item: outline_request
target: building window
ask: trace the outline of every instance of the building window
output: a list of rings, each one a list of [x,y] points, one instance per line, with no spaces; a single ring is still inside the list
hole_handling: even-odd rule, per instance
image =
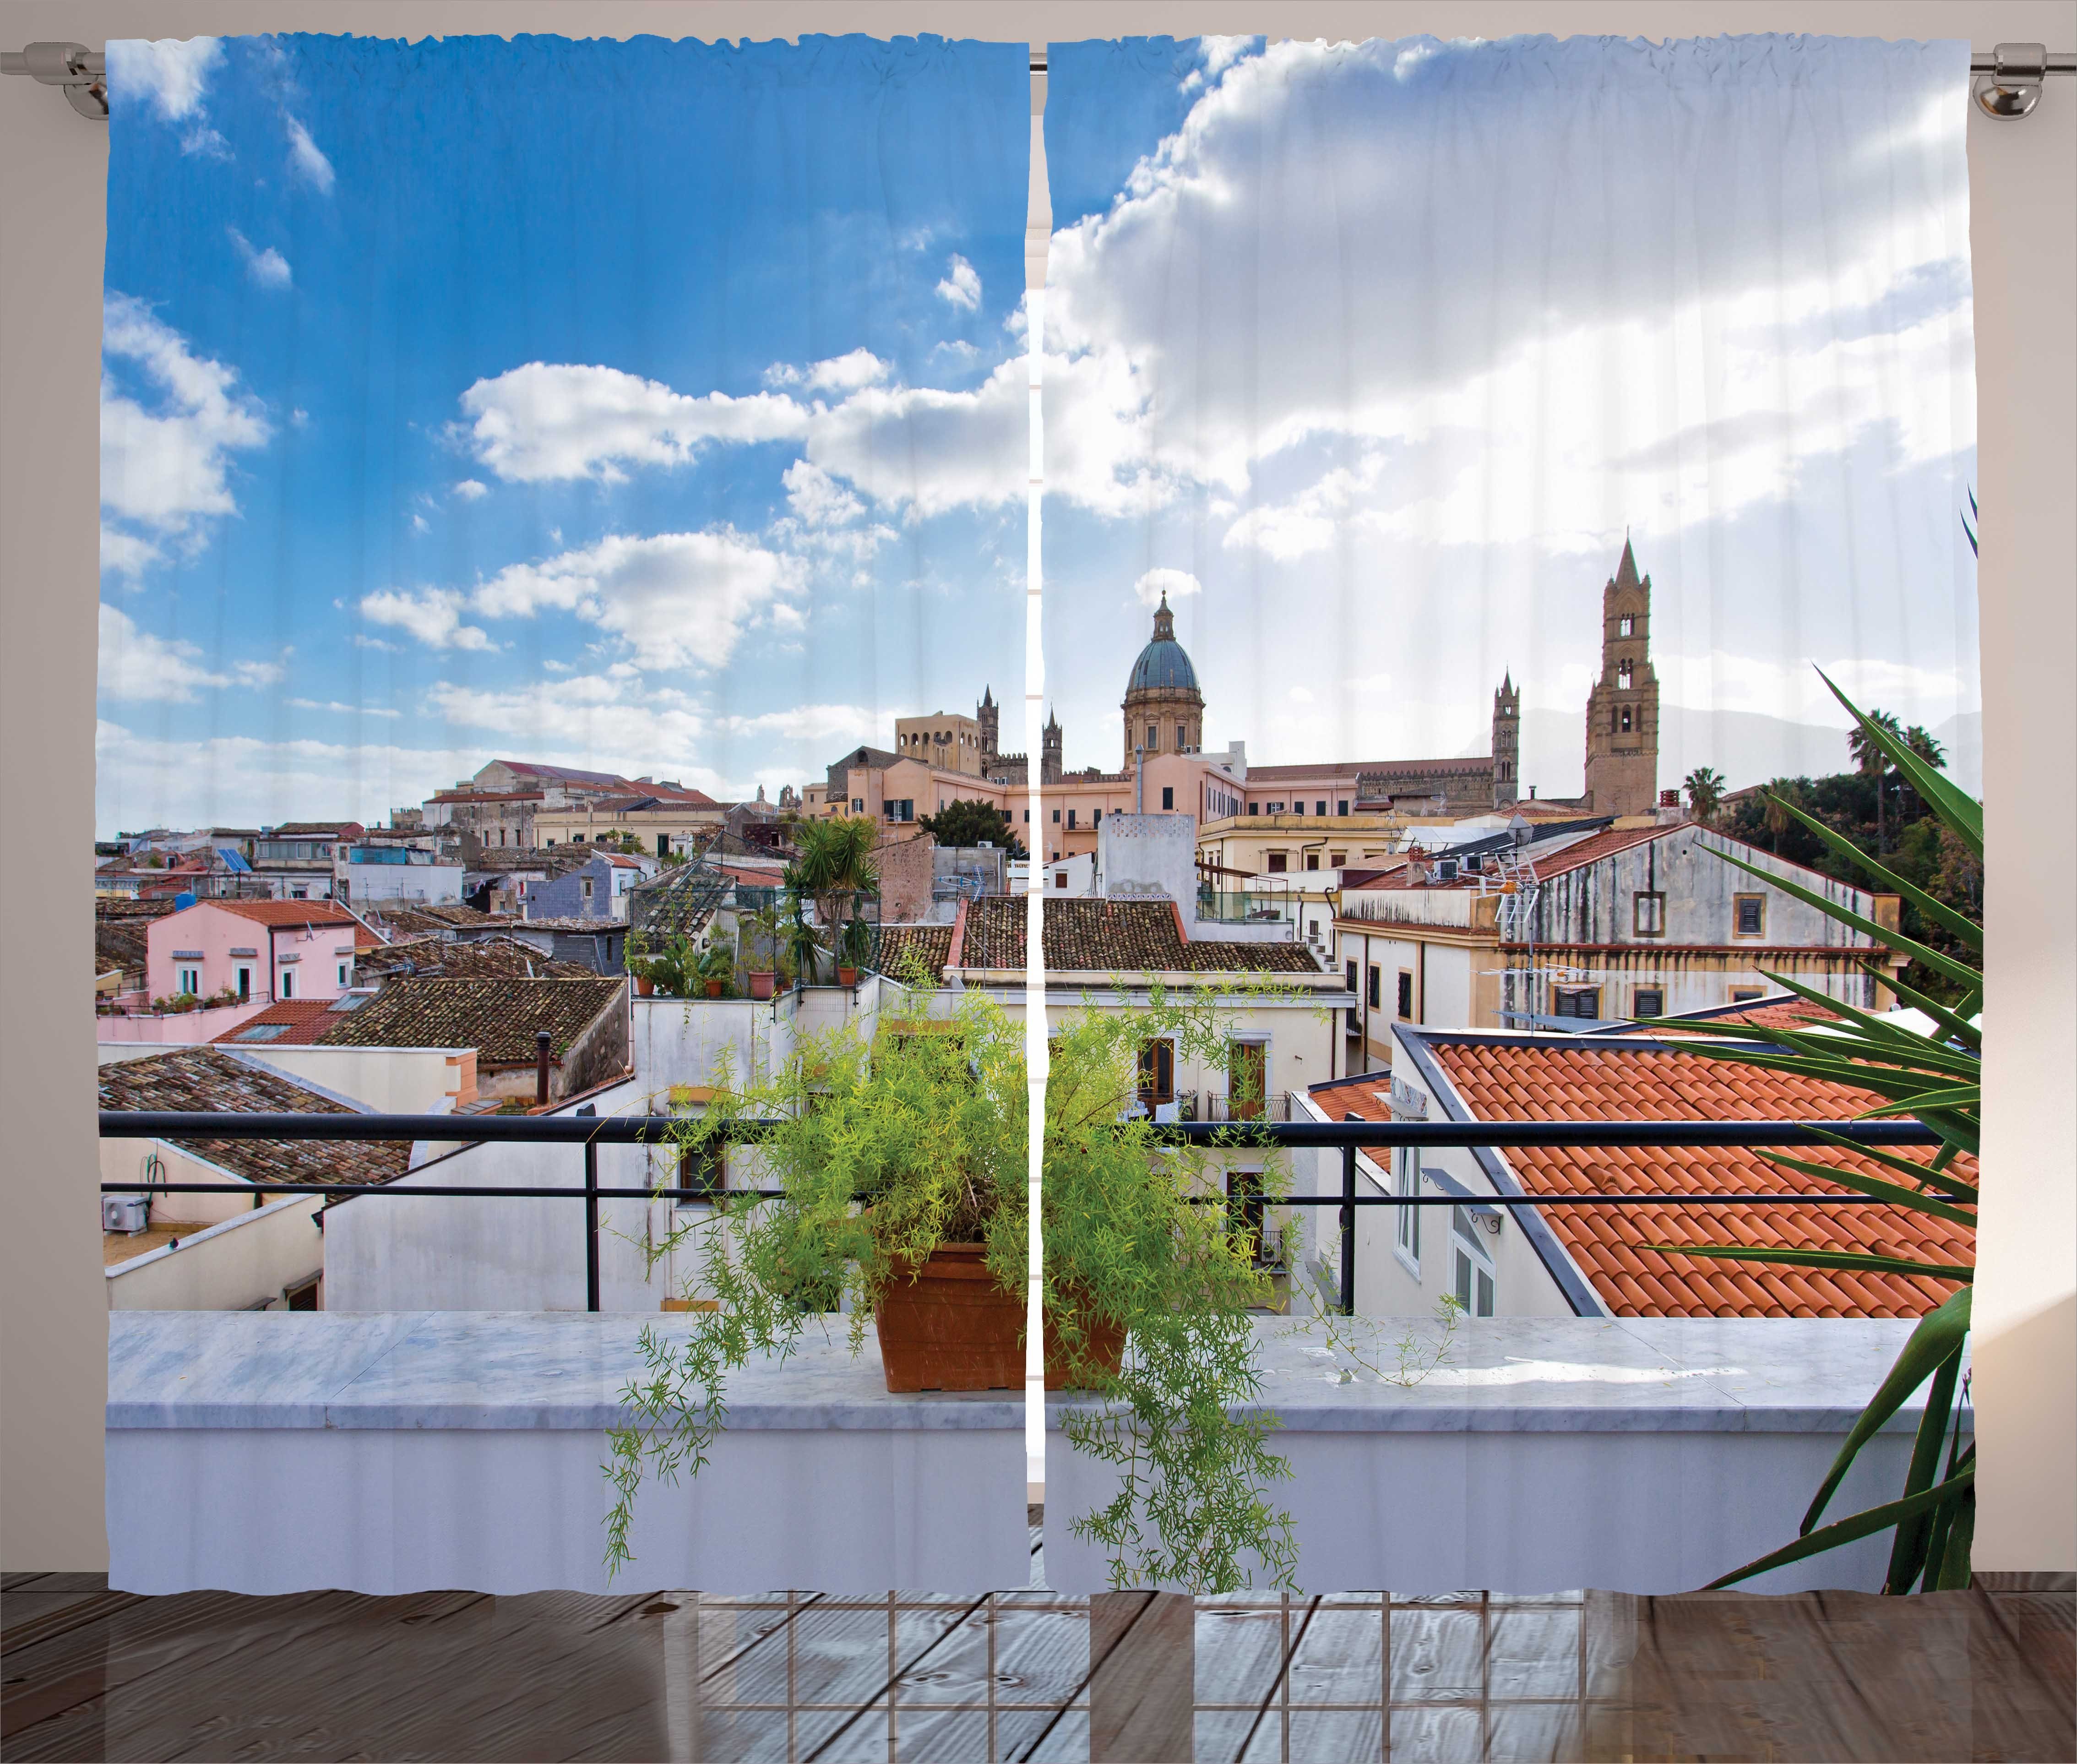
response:
[[[1421,1250],[1421,1207],[1405,1206],[1396,1209],[1395,1235],[1396,1247],[1417,1268]],[[1422,1182],[1417,1147],[1402,1146],[1394,1149],[1393,1164],[1395,1186],[1401,1196],[1418,1196]]]
[[[295,995],[295,976],[293,971],[285,969],[281,971],[277,995],[279,998],[285,1000],[293,998]]]
[[[1371,964],[1368,969],[1366,995],[1367,1005],[1373,1009],[1380,1008],[1381,996],[1381,969],[1377,964]]]
[[[1337,803],[1336,813],[1339,816],[1347,816],[1349,813],[1349,804],[1347,799],[1338,799]]]
[[[1633,1016],[1638,1017],[1656,1017],[1664,1015],[1664,993],[1663,988],[1639,987],[1634,990],[1633,999]]]
[[[1553,1013],[1556,1017],[1598,1021],[1600,988],[1596,987],[1555,987],[1554,990]]]
[[[201,992],[201,971],[196,968],[183,967],[177,971],[177,990],[180,994],[199,996]]]
[[[240,966],[236,971],[236,985],[238,995],[241,1002],[249,1001],[251,995],[251,983],[252,971],[249,967]]]
[[[1617,674],[1617,685],[1619,689],[1626,690],[1632,689],[1634,685],[1634,664],[1625,659],[1618,664]]]
[[[1064,890],[1068,885],[1068,876],[1064,872],[1056,872],[1055,878],[1055,884],[1057,888]]]
[[[1305,855],[1305,868],[1309,872],[1317,872],[1320,867],[1319,853],[1309,851]]]
[[[1067,826],[1071,829],[1076,828],[1077,811],[1071,807],[1067,812]]]
[[[1327,812],[1327,802],[1324,800],[1316,801],[1315,812],[1317,816],[1325,817]]]
[[[1305,813],[1303,801],[1294,801],[1292,806],[1292,812],[1297,815],[1301,817]]]
[[[1029,824],[1030,818],[1030,810],[1026,807],[1022,812],[1022,820],[1025,824]]]
[[[1638,936],[1660,936],[1665,930],[1665,897],[1663,892],[1640,891],[1634,894],[1634,933]]]
[[[348,988],[350,983],[350,965],[343,963],[337,967],[337,984],[343,990]]]
[[[1172,786],[1163,786],[1162,789],[1162,808],[1164,812],[1172,811],[1174,807],[1174,791]]]
[[[1628,639],[1634,635],[1635,616],[1625,614],[1620,617],[1618,626],[1618,636]]]
[[[1176,747],[1177,751],[1180,751],[1188,745],[1186,725],[1178,724],[1176,727]]]
[[[1757,937],[1764,934],[1765,915],[1764,896],[1756,893],[1739,893],[1734,897],[1735,934],[1742,937]]]
[[[1061,818],[1061,812],[1059,809],[1055,808],[1051,810],[1051,818],[1052,823],[1056,825],[1059,824]]]
[[[1247,813],[1251,816],[1257,815],[1259,812],[1259,805],[1253,801],[1249,801],[1247,805]]]
[[[1618,732],[1625,733],[1632,732],[1634,726],[1633,709],[1627,705],[1620,709]]]
[[[700,1145],[681,1146],[677,1162],[677,1188],[697,1192],[693,1195],[680,1194],[674,1204],[681,1207],[703,1204],[705,1197],[718,1194],[725,1187],[725,1147],[718,1141],[710,1141]]]
[[[592,900],[593,894],[593,880],[590,878],[581,878],[581,891],[582,897],[586,901]]]
[[[1761,988],[1752,987],[1734,987],[1730,989],[1730,1000],[1734,1004],[1754,1001],[1764,996]]]
[[[1158,726],[1150,723],[1147,727],[1146,734],[1145,751],[1151,754],[1158,750]]]
[[[305,900],[308,898],[307,887],[291,887],[289,896],[292,900]]]
[[[1286,853],[1280,851],[1274,851],[1267,854],[1267,869],[1270,873],[1282,873],[1286,872],[1288,867],[1288,857]]]
[[[864,798],[854,797],[851,801],[851,807],[854,812],[862,811],[864,806]]]
[[[1411,971],[1401,970],[1397,975],[1396,1013],[1400,1019],[1411,1021],[1414,1014],[1414,977]]]
[[[1338,870],[1344,867],[1347,862],[1347,855],[1345,852],[1336,851],[1329,853],[1329,864],[1330,868]]]
[[[1140,1050],[1138,1093],[1141,1104],[1150,1110],[1159,1105],[1171,1104],[1175,1100],[1174,1068],[1175,1044],[1165,1039],[1156,1039],[1144,1044]]]
[[[1274,1260],[1275,1247],[1267,1240],[1263,1179],[1260,1171],[1233,1171],[1228,1174],[1227,1186],[1229,1229],[1248,1245],[1255,1266],[1262,1267]]]
[[[1484,1317],[1494,1315],[1495,1284],[1491,1262],[1483,1245],[1477,1242],[1481,1230],[1468,1209],[1459,1205],[1452,1208],[1455,1272],[1454,1296],[1467,1315]]]

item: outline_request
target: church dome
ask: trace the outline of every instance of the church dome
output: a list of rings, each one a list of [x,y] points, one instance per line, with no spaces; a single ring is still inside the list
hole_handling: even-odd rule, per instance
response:
[[[1200,689],[1193,664],[1184,648],[1174,639],[1173,617],[1168,605],[1164,593],[1154,621],[1154,636],[1138,655],[1128,682],[1127,696],[1145,691],[1181,690],[1196,693]]]

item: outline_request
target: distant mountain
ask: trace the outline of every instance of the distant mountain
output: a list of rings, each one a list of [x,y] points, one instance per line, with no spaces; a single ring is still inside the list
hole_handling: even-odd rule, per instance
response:
[[[1750,712],[1701,710],[1679,705],[1662,706],[1659,776],[1661,788],[1675,788],[1696,766],[1714,766],[1733,790],[1765,782],[1775,776],[1825,776],[1850,769],[1846,730],[1838,726],[1804,724]],[[1521,777],[1543,797],[1575,797],[1584,790],[1584,731],[1581,715],[1550,709],[1529,709],[1522,716]],[[1948,718],[1931,731],[1946,751],[1948,775],[1971,794],[1981,794],[1981,714],[1967,713]],[[1487,751],[1483,743],[1466,755]]]

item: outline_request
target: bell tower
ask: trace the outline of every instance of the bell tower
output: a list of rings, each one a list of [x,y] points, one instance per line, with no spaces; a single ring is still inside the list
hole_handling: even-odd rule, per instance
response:
[[[986,776],[997,758],[999,734],[999,708],[992,698],[992,689],[984,686],[984,697],[977,707],[976,718],[981,774]]]
[[[1059,782],[1063,775],[1063,731],[1055,715],[1050,712],[1043,731],[1040,777],[1042,784]]]
[[[1519,774],[1520,695],[1511,679],[1511,668],[1494,694],[1491,740],[1493,805],[1497,808],[1513,805],[1518,798],[1520,788]]]
[[[1585,774],[1586,804],[1595,813],[1625,815],[1650,813],[1656,805],[1659,713],[1659,688],[1649,654],[1650,577],[1639,576],[1628,535],[1616,574],[1604,585],[1602,669],[1587,703]]]

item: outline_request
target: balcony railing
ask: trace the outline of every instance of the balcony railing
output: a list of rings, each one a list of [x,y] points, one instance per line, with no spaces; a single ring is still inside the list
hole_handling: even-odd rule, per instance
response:
[[[1288,1092],[1263,1101],[1268,1118],[1159,1120],[1155,1130],[1163,1141],[1224,1149],[1338,1150],[1342,1167],[1339,1195],[1284,1194],[1269,1199],[1270,1208],[1338,1207],[1339,1229],[1338,1310],[1355,1315],[1357,1207],[1459,1206],[1461,1194],[1368,1195],[1358,1192],[1358,1152],[1403,1147],[1792,1147],[1837,1144],[1842,1138],[1868,1146],[1937,1146],[1938,1136],[1919,1123],[1853,1119],[1810,1121],[1292,1121]],[[585,1203],[587,1311],[600,1310],[599,1202],[610,1200],[713,1200],[714,1186],[602,1187],[598,1179],[597,1148],[603,1144],[668,1145],[676,1117],[652,1115],[529,1117],[101,1111],[100,1137],[119,1139],[364,1141],[569,1144],[582,1149],[583,1185],[559,1188],[410,1184],[103,1182],[102,1194],[189,1193],[564,1199]],[[1849,1192],[1477,1195],[1485,1207],[1809,1205],[1888,1206],[1896,1203]],[[721,1135],[728,1142],[755,1142],[772,1124],[733,1123]],[[780,1198],[779,1189],[726,1189],[732,1197]],[[1226,1195],[1205,1195],[1205,1204],[1231,1204]],[[1229,1094],[1204,1093],[1231,1111]]]

